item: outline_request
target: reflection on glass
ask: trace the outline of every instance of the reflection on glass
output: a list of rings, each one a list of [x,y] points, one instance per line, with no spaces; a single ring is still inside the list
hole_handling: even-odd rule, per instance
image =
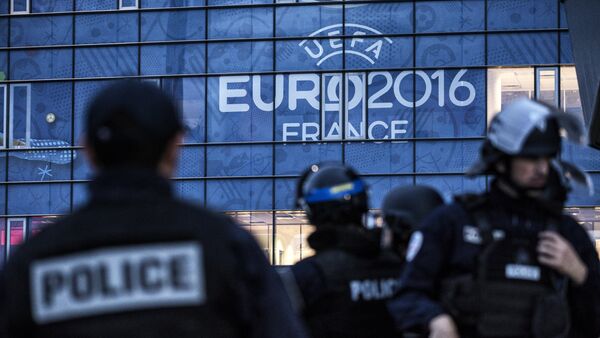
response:
[[[550,105],[554,106],[558,106],[558,70],[555,66],[550,68],[537,68],[537,82],[536,95],[537,99]]]
[[[28,233],[27,238],[34,236],[57,220],[57,216],[44,216],[38,217],[40,216],[37,217],[31,217],[29,218],[29,222]]]
[[[487,117],[488,125],[494,115],[501,110],[504,106],[521,97],[534,98],[534,72],[533,68],[502,68],[498,69],[488,69],[487,107]]]
[[[583,114],[578,85],[575,67],[562,67],[560,71],[560,88],[561,86],[560,97],[561,107],[565,112],[573,114],[579,117],[583,120]]]
[[[291,265],[307,257],[314,255],[314,251],[309,246],[307,242],[307,237],[314,231],[314,227],[309,224],[303,211],[278,211],[276,214],[276,225],[277,223],[275,238],[275,260],[274,264],[279,265]]]
[[[272,212],[228,212],[226,214],[232,217],[254,236],[265,254],[269,261],[273,264],[272,257],[273,231],[273,221]]]
[[[569,214],[575,218],[588,232],[593,242],[595,243],[596,249],[600,256],[600,207],[589,207],[587,208],[566,208],[565,212]]]
[[[25,238],[26,226],[26,218],[10,218],[7,220],[8,242],[8,246],[7,255],[14,251],[14,249],[18,248]]]

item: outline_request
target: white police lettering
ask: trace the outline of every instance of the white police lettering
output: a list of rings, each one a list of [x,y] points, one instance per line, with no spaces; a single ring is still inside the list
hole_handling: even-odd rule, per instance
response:
[[[400,284],[399,280],[394,278],[389,278],[385,279],[377,279],[357,280],[353,280],[349,282],[352,301],[373,301],[387,299],[392,297],[398,289]]]
[[[41,324],[82,317],[123,311],[145,309],[166,306],[185,306],[202,304],[206,299],[202,247],[196,242],[181,242],[118,247],[91,251],[35,261],[31,266],[30,273],[31,303],[32,314],[36,323]]]
[[[509,279],[516,279],[532,281],[539,281],[541,277],[541,272],[540,267],[536,266],[519,264],[508,264],[505,268],[505,277]]]
[[[419,231],[415,231],[411,236],[408,246],[406,256],[407,263],[411,261],[415,258],[423,244],[423,234]]]

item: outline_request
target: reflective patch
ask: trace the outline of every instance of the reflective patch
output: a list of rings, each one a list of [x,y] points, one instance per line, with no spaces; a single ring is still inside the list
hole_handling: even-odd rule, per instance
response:
[[[480,235],[480,232],[478,228],[470,225],[465,225],[463,228],[463,240],[468,243],[475,244],[482,244],[482,239]],[[505,238],[505,231],[497,229],[492,231],[492,236],[494,240],[500,240]]]
[[[32,315],[36,323],[42,324],[82,317],[126,311],[163,307],[185,306],[202,304],[206,300],[202,247],[196,242],[182,242],[120,247],[90,251],[82,253],[35,261],[31,264],[30,273],[31,303]]]
[[[473,226],[467,225],[466,224],[463,228],[463,240],[468,243],[477,244],[481,244],[482,240],[479,231],[479,229]]]
[[[508,264],[505,268],[505,277],[508,279],[516,279],[532,281],[539,281],[541,277],[541,271],[540,267],[536,266],[519,264]]]
[[[423,242],[423,235],[420,231],[416,231],[411,236],[407,250],[406,257],[406,261],[409,262],[413,260],[420,250],[422,246]]]

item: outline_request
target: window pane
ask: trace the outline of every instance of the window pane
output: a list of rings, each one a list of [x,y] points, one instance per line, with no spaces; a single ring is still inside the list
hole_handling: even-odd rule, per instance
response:
[[[204,176],[204,147],[196,146],[179,146],[179,153],[176,170],[174,176],[178,178],[185,177],[199,177]]]
[[[486,184],[485,177],[470,178],[460,175],[445,175],[441,176],[416,176],[416,184],[430,186],[440,192],[447,203],[453,200],[453,196],[466,193],[480,193],[486,190]]]
[[[413,185],[413,176],[373,176],[369,177],[363,177],[368,187],[369,199],[369,205],[370,209],[381,208],[383,198],[389,191],[396,187],[401,186]]]
[[[342,161],[342,149],[340,143],[322,143],[308,142],[310,143],[280,144],[275,145],[275,171],[276,175],[299,175],[311,165],[316,163],[328,161]]]
[[[9,19],[5,18],[0,18],[0,47],[7,47],[9,38],[8,33]],[[2,13],[1,10],[0,13]]]
[[[6,218],[0,218],[0,269],[4,269],[4,264],[6,260],[5,258],[6,242]],[[3,188],[0,188],[1,192]]]
[[[552,64],[557,63],[558,51],[557,34],[553,33],[520,33],[518,34],[494,34],[488,36],[488,63],[491,65],[513,65]]]
[[[207,176],[247,176],[272,175],[272,145],[237,145],[235,146],[211,146],[207,148]]]
[[[276,64],[277,70],[285,71],[304,70],[333,69],[341,69],[343,60],[341,39],[314,39],[296,40],[276,41],[276,54],[279,55]]]
[[[76,0],[76,10],[82,11],[85,10],[104,10],[117,9],[117,1],[97,0]]]
[[[79,208],[89,201],[88,183],[76,183],[74,184],[73,185],[73,209]]]
[[[315,228],[309,224],[303,212],[295,211],[280,211],[276,213],[275,252],[275,260],[274,264],[279,265],[292,265],[300,260],[314,255],[314,250],[310,248],[307,242],[308,236],[314,232]]]
[[[558,25],[557,11],[558,1],[554,0],[496,0],[492,1],[488,1],[488,29],[514,29],[537,28],[556,28]]]
[[[495,114],[502,110],[504,106],[519,98],[534,98],[534,72],[533,68],[504,68],[502,69],[488,69],[487,94],[487,117],[488,125]]]
[[[536,98],[541,101],[553,106],[558,106],[558,68],[537,68],[537,83]]]
[[[481,141],[439,141],[435,142],[425,141],[420,141],[416,143],[416,171],[424,173],[440,173],[465,172],[478,158]]]
[[[485,61],[484,42],[484,35],[462,35],[460,36],[430,36],[417,38],[416,45],[416,60],[418,68],[419,67],[465,66],[474,65],[483,65]]]
[[[561,108],[567,113],[575,115],[582,121],[584,120],[582,107],[579,90],[575,67],[561,67],[560,72],[560,79],[561,83],[560,86],[561,90],[560,95]]]
[[[293,7],[278,7],[276,13],[276,23],[277,21],[276,32],[276,36],[307,36],[315,32],[317,36],[329,36],[342,35],[342,6],[295,6]],[[318,31],[326,27],[328,28],[318,32]],[[329,40],[321,40],[325,42]]]
[[[253,210],[268,210],[272,209],[272,201],[273,185],[271,179],[220,179],[218,180],[211,180],[207,181],[207,205],[218,210],[238,210],[242,211]]]
[[[42,231],[49,226],[56,222],[57,218],[58,217],[52,216],[44,216],[40,217],[29,217],[28,238],[37,234]]]
[[[268,71],[273,69],[273,42],[228,42],[226,43],[212,43],[208,44],[208,50],[209,72],[214,73],[237,72],[247,72]]]
[[[69,211],[70,203],[70,184],[20,184],[8,186],[8,213],[21,215],[24,214],[61,214]]]
[[[138,59],[137,47],[100,47],[98,48],[80,48],[75,51],[76,55],[75,74],[76,77],[91,77],[118,76],[137,75]]]
[[[170,45],[146,46],[141,46],[141,75],[148,75],[173,74],[184,74],[205,73],[205,62],[204,58],[205,52],[205,44],[179,44],[175,45],[171,44]]]
[[[272,21],[273,9],[265,6],[260,8],[219,9],[209,11],[209,30],[208,34],[210,39],[230,38],[272,37],[273,33]]]
[[[9,153],[8,181],[42,181],[65,180],[69,180],[71,176],[70,173],[70,167],[72,150],[36,150],[32,151],[16,151]]]
[[[43,49],[45,50],[23,51],[10,51],[11,71],[11,78],[17,80],[63,78],[70,78],[72,75],[72,51],[69,49]]]
[[[146,12],[142,13],[142,20],[141,33],[142,41],[155,41],[178,40],[199,40],[205,38],[205,12],[201,10],[185,10],[187,11],[155,12]]]
[[[236,222],[240,224],[253,235],[269,261],[272,263],[273,226],[273,217],[272,212],[232,212],[227,214],[233,218]]]
[[[322,132],[320,125],[321,117],[320,112],[321,92],[321,80],[319,74],[290,74],[278,76],[276,80],[278,82],[277,89],[282,88],[281,95],[279,91],[276,94],[275,126],[276,124],[275,139],[284,141],[293,140],[319,140]]]
[[[362,174],[409,173],[413,171],[413,142],[399,141],[401,142],[390,142],[376,143],[372,142],[358,143],[347,143],[345,147],[345,162]]]
[[[484,1],[479,0],[473,1],[468,0],[464,1],[422,1],[416,3],[416,28],[417,32],[454,32],[459,31],[463,32],[472,31],[480,31],[484,30]]]
[[[205,78],[178,78],[168,79],[162,81],[163,90],[173,98],[181,111],[185,130],[184,139],[184,143],[200,143],[205,141]]]
[[[9,119],[10,133],[9,147],[16,148],[25,148],[31,146],[31,84],[20,85],[16,84],[10,87],[10,98],[11,106]]]
[[[74,104],[74,112],[75,116],[74,125],[74,135],[73,139],[77,142],[81,141],[81,138],[83,134],[84,123],[86,116],[86,110],[92,99],[100,90],[113,83],[113,81],[75,81]]]
[[[199,6],[203,6],[205,4],[205,0],[143,0],[141,3],[142,8],[156,8],[177,7]]]
[[[413,119],[413,85],[414,77],[413,72],[409,71],[397,72],[378,71],[368,73],[368,112],[367,135],[368,139],[382,139],[386,138],[399,139],[409,137],[413,137],[414,120]]]
[[[208,81],[209,92],[208,97],[208,142],[232,141],[272,141],[273,129],[273,76],[263,75],[253,76],[232,76],[210,77]],[[278,87],[283,89],[282,81],[278,81]],[[278,79],[283,79],[283,75],[278,75]],[[281,99],[277,99],[277,104],[281,104]]]
[[[560,63],[574,63],[574,61],[570,36],[568,32],[561,32],[560,35],[560,42],[561,46],[560,51]]]
[[[73,11],[73,0],[32,0],[32,13],[47,12],[54,12]]]
[[[7,143],[6,136],[7,136],[6,131],[7,128],[6,123],[7,112],[8,108],[7,104],[8,94],[7,85],[0,85],[0,148],[6,147],[6,141]],[[0,177],[0,180],[4,180],[4,178]],[[3,152],[0,156],[4,156]]]
[[[390,2],[388,3],[360,4],[355,5],[351,4],[346,4],[346,12],[345,16],[346,22],[346,35],[354,35],[357,30],[366,33],[366,35],[381,34],[391,34],[412,33],[412,4],[408,2]]]
[[[120,2],[120,8],[137,8],[138,6],[138,0],[119,0]]]
[[[485,71],[476,69],[448,70],[417,72],[416,93],[416,119],[417,137],[458,137],[483,136],[485,132]]]
[[[11,0],[12,6],[12,12],[27,12],[29,8],[28,7],[28,1],[30,0]]]
[[[173,191],[177,197],[182,199],[187,202],[200,206],[204,206],[204,182],[195,180],[191,181],[185,180],[176,180],[173,184]]]
[[[135,13],[119,13],[115,14],[105,14],[83,15],[77,15],[75,19],[76,21],[76,44],[95,43],[124,42],[132,42],[138,40],[138,15]]]
[[[567,206],[592,206],[594,207],[600,205],[600,194],[594,194],[590,196],[586,194],[576,194],[570,193],[567,202]],[[590,174],[591,180],[596,187],[600,186],[600,174]]]
[[[11,46],[36,46],[59,45],[72,44],[72,16],[39,16],[37,17],[15,17],[11,19],[11,34],[10,38]]]
[[[296,205],[296,200],[297,178],[287,178],[285,179],[275,179],[275,209],[280,210],[291,210],[300,208]],[[305,168],[297,168],[299,172]]]
[[[12,218],[14,219],[9,218],[7,221],[7,230],[9,233],[8,245],[9,255],[10,255],[22,244],[25,239],[25,234],[26,230],[27,222],[26,218]]]
[[[345,39],[345,55],[346,61],[345,65],[347,69],[359,68],[363,69],[368,68],[396,68],[411,67],[413,64],[413,42],[412,38],[389,37],[377,38],[361,38]],[[319,58],[319,62],[328,56],[324,55]],[[353,33],[347,32],[348,36]],[[334,55],[333,58],[339,58]],[[339,44],[342,43],[340,39]]]

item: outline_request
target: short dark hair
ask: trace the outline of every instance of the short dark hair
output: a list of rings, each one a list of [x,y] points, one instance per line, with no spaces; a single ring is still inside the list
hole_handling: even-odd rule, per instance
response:
[[[155,85],[138,81],[124,80],[103,89],[92,101],[87,110],[86,128],[87,132],[85,137],[88,144],[94,151],[99,167],[120,166],[136,166],[153,167],[157,166],[165,151],[168,144],[183,127],[180,114],[173,100]]]

